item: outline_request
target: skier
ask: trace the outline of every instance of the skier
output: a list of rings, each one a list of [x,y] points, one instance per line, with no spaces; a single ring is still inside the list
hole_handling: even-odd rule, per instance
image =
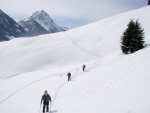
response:
[[[45,106],[47,109],[46,111],[49,112],[49,100],[51,103],[51,98],[47,91],[46,90],[43,96],[42,95],[41,103],[41,105],[43,100],[43,113],[45,113]]]
[[[71,73],[69,71],[67,75],[68,77],[68,81],[72,80],[71,79]]]
[[[83,71],[85,71],[86,65],[85,64],[81,67],[83,67]]]

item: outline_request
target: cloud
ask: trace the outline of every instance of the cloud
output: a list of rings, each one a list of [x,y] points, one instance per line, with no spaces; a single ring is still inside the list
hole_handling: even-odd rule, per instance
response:
[[[0,6],[2,10],[15,19],[22,19],[30,14],[37,10],[45,10],[51,17],[56,19],[59,20],[58,18],[66,18],[71,19],[84,20],[88,22],[92,21],[96,21],[119,13],[134,9],[134,8],[139,7],[145,2],[147,3],[147,0],[138,0],[138,3],[137,0],[1,0],[0,2]]]

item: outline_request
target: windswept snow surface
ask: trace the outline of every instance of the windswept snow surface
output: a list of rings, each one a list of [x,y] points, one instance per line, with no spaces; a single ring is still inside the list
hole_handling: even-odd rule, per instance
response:
[[[52,97],[52,102],[50,107],[51,113],[150,113],[150,45],[150,28],[149,23],[150,17],[149,13],[150,7],[148,6],[143,8],[121,14],[84,26],[64,32],[56,33],[47,35],[43,35],[31,38],[23,38],[13,39],[10,41],[0,43],[0,111],[3,113],[42,113],[42,105],[40,108],[40,99],[46,89]],[[145,31],[145,40],[147,46],[143,49],[138,51],[133,54],[123,55],[120,49],[120,37],[126,28],[129,21],[134,18],[134,19],[138,19]],[[68,83],[66,74],[70,71],[72,75],[72,80]],[[82,67],[83,63],[87,65],[86,71],[82,72]]]

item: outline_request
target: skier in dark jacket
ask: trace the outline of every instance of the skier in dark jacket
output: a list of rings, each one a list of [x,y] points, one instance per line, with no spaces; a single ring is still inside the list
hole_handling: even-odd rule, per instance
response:
[[[68,81],[72,80],[71,79],[71,73],[69,71],[67,75],[68,77]]]
[[[85,71],[86,65],[85,64],[81,67],[83,67],[83,71]]]
[[[46,111],[49,112],[49,100],[51,103],[51,98],[47,91],[46,90],[43,96],[42,95],[41,103],[41,105],[43,100],[43,113],[45,113],[45,106],[47,109]]]

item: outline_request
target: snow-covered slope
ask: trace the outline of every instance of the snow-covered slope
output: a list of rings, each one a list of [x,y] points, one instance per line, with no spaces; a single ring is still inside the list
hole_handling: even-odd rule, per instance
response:
[[[73,45],[71,41],[66,37],[64,33],[57,33],[59,34],[47,35],[39,36],[28,39],[30,38],[28,38],[13,40],[6,42],[0,44],[0,50],[2,55],[0,57],[0,67],[5,67],[1,69],[0,78],[7,78],[12,76],[30,71],[33,71],[45,68],[48,69],[61,66],[69,65],[74,63],[77,64],[83,63],[89,61],[89,59],[95,59],[95,56],[92,55],[85,51],[83,51],[78,47],[75,46],[77,45]],[[77,53],[76,55],[74,54]]]
[[[51,109],[51,113],[93,113],[149,113],[150,111],[149,104],[150,106],[150,78],[149,74],[150,60],[150,27],[148,23],[150,18],[149,13],[150,7],[148,6],[143,8],[121,14],[81,27],[64,32],[38,36],[32,38],[14,39],[8,42],[4,42],[0,43],[0,70],[0,110],[4,113],[35,113],[39,112],[42,113],[42,105],[40,108],[40,100],[44,90],[48,90],[52,98]],[[132,54],[126,55],[122,54],[120,47],[120,37],[126,28],[129,21],[134,18],[138,19],[145,31],[145,40],[147,44],[147,47]],[[66,75],[69,70],[72,75],[72,81],[67,82],[67,77]],[[82,67],[83,63],[87,65],[86,71],[82,72]]]
[[[84,48],[86,48],[91,51],[99,55],[103,55],[103,56],[111,54],[117,51],[120,51],[120,38],[123,33],[127,27],[128,22],[129,24],[130,19],[138,19],[144,29],[146,38],[146,42],[150,40],[149,35],[150,37],[149,27],[147,24],[149,20],[149,16],[148,13],[150,9],[148,5],[147,7],[146,7],[132,11],[123,13],[106,19],[104,19],[98,22],[92,23],[88,25],[83,26],[79,28],[76,28],[72,30],[68,30],[70,31],[66,34],[76,43]],[[90,47],[88,46],[91,45]]]

